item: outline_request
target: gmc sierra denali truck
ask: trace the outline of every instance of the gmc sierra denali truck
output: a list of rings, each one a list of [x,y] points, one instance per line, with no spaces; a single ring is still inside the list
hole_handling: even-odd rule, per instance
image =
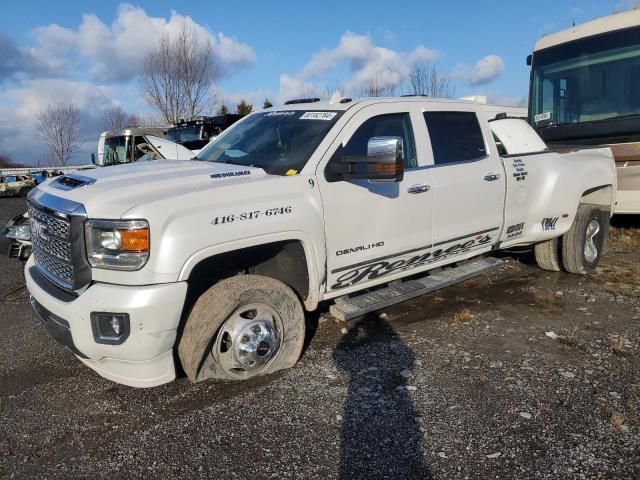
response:
[[[68,347],[84,363],[108,379],[132,386],[149,387],[171,381],[181,369],[194,382],[209,379],[245,379],[294,366],[302,352],[305,333],[305,311],[314,311],[320,302],[332,300],[346,319],[389,301],[388,291],[398,298],[428,290],[430,284],[447,284],[449,272],[463,269],[462,279],[481,264],[497,260],[485,255],[493,250],[533,244],[541,268],[584,274],[594,270],[602,254],[615,201],[616,177],[611,151],[607,148],[560,154],[550,151],[525,120],[487,114],[482,104],[411,97],[352,100],[335,97],[327,103],[301,101],[251,114],[220,135],[193,160],[149,162],[62,176],[39,185],[28,198],[34,252],[24,269],[34,311],[53,337]]]

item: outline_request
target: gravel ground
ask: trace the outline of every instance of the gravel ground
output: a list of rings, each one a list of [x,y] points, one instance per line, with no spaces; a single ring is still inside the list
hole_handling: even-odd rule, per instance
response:
[[[324,312],[309,319],[310,343],[299,365],[288,371],[248,382],[191,384],[184,378],[154,389],[136,390],[100,378],[47,336],[29,309],[20,263],[0,258],[0,477],[13,478],[178,478],[208,476],[215,478],[418,478],[521,479],[640,478],[640,327],[640,232],[619,222],[611,249],[597,274],[587,277],[542,272],[533,266],[528,255],[510,256],[499,271],[350,322],[339,322]],[[25,208],[23,199],[0,199],[0,225]]]

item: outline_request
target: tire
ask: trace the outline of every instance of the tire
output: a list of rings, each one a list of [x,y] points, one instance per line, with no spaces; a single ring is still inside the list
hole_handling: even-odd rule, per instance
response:
[[[211,287],[198,298],[186,322],[178,348],[178,353],[183,369],[190,380],[195,383],[206,379],[243,380],[289,368],[296,364],[302,352],[305,334],[305,317],[301,303],[292,289],[278,280],[256,275],[239,275],[221,281]]]
[[[554,238],[547,241],[534,245],[535,258],[538,265],[541,269],[551,271],[560,271],[561,267],[560,250],[558,238]]]
[[[27,197],[32,188],[30,187],[26,187],[22,189],[21,189],[19,193],[19,196],[23,197]]]
[[[564,269],[571,273],[584,275],[595,270],[606,247],[608,237],[610,216],[608,211],[599,208],[593,205],[581,204],[578,209],[575,219],[569,231],[563,236],[562,247],[562,258]]]

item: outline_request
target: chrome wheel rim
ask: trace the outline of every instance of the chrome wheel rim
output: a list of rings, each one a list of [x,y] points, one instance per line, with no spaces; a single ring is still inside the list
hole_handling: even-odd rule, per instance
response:
[[[241,307],[231,314],[221,327],[211,352],[217,360],[220,366],[227,374],[238,377],[246,377],[258,374],[266,368],[269,363],[277,354],[281,345],[281,337],[280,333],[282,322],[280,317],[270,306],[263,304],[249,304]]]
[[[596,220],[592,220],[588,225],[586,229],[585,236],[584,256],[587,261],[591,263],[591,262],[595,261],[598,255],[598,248],[595,242],[596,237],[600,231],[600,223]]]

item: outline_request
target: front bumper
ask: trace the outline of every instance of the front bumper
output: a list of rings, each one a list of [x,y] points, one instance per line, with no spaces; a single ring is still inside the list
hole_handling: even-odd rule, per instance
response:
[[[65,345],[85,364],[107,379],[133,387],[151,387],[172,381],[175,377],[173,348],[187,290],[187,282],[182,282],[145,286],[126,286],[98,283],[91,285],[78,297],[56,295],[55,289],[39,276],[32,257],[25,266],[26,284],[39,317],[53,337]],[[114,312],[130,314],[130,335],[121,345],[111,345],[96,343],[92,330],[90,316],[91,312]]]

